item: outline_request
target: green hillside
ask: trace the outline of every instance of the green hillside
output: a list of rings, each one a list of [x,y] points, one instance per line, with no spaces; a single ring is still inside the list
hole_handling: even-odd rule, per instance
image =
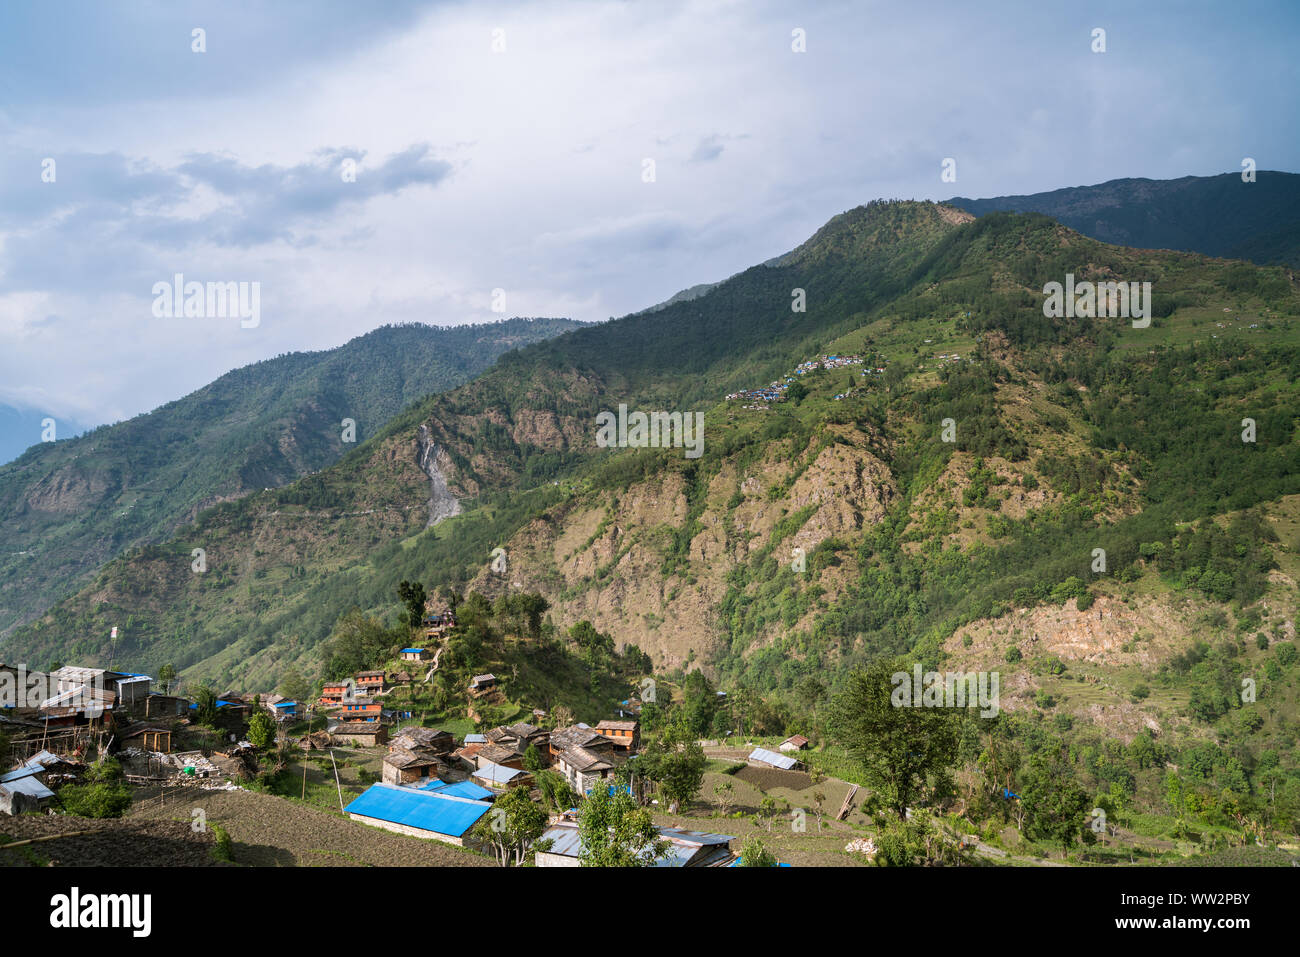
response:
[[[1262,265],[1300,266],[1300,175],[1260,169],[1252,182],[1244,182],[1239,172],[1206,177],[1189,176],[1174,180],[1122,179],[1091,186],[1065,188],[1036,194],[978,199],[954,198],[948,203],[981,217],[994,211],[1040,212],[1090,237],[1110,243],[1142,248],[1194,251],[1217,257],[1244,259]]]
[[[364,629],[383,638],[365,664],[386,660],[401,645],[398,582],[508,611],[510,596],[543,596],[545,619],[526,628],[492,626],[476,641],[467,631],[447,642],[449,673],[459,680],[479,667],[509,676],[499,716],[561,706],[592,716],[621,683],[645,670],[644,656],[670,686],[702,671],[734,704],[696,710],[694,731],[723,736],[743,713],[747,734],[778,736],[798,731],[833,744],[839,739],[834,696],[850,687],[854,671],[884,662],[1002,675],[1001,717],[959,728],[956,776],[941,799],[963,815],[951,827],[976,828],[991,842],[1015,809],[998,802],[1001,787],[1027,789],[1037,808],[1067,787],[1071,800],[1112,810],[1131,837],[1128,850],[1090,851],[1097,860],[1132,852],[1180,859],[1188,841],[1211,849],[1238,838],[1243,827],[1300,825],[1300,662],[1294,648],[1300,581],[1300,291],[1283,268],[1105,244],[1038,214],[997,213],[978,218],[929,203],[876,203],[835,218],[798,250],[694,298],[510,352],[488,372],[453,391],[425,398],[400,413],[365,442],[316,474],[203,511],[167,543],[145,546],[109,563],[82,591],[15,632],[1,650],[7,658],[46,666],[56,660],[105,661],[109,628],[121,627],[115,660],[149,671],[171,662],[189,679],[252,689],[273,688],[285,675],[336,675],[357,664],[339,659],[340,641],[370,617]],[[691,459],[681,449],[598,448],[595,415],[625,402],[632,409],[704,412],[704,453]],[[1151,324],[1136,328],[1130,318],[1044,315],[1044,284],[1106,280],[1152,283]],[[604,651],[584,683],[582,635],[608,635],[628,659]],[[726,394],[790,378],[783,399],[725,399]],[[852,760],[834,746],[814,758],[827,771],[856,780]],[[433,685],[420,706],[431,710],[458,708],[455,686]],[[191,550],[203,547],[207,571],[191,570]],[[506,569],[491,567],[493,549],[505,548]]]
[[[494,324],[439,328],[417,325],[382,327],[333,350],[285,355],[235,370],[192,394],[125,422],[101,427],[78,438],[34,446],[16,460],[0,467],[0,527],[4,529],[0,569],[0,635],[40,613],[57,599],[77,590],[101,564],[127,548],[171,537],[177,527],[214,503],[283,484],[332,464],[351,446],[344,441],[343,419],[354,419],[356,441],[362,442],[413,400],[469,381],[505,352],[578,327],[572,320],[514,319]]]

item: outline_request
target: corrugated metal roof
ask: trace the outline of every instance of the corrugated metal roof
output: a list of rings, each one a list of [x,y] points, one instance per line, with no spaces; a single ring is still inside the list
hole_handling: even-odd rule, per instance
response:
[[[554,826],[545,830],[540,839],[552,841],[552,845],[545,853],[560,855],[575,858],[579,856],[580,846],[579,828],[571,826]]]
[[[758,761],[785,770],[793,770],[798,763],[794,758],[762,748],[755,748],[749,756],[749,760]]]
[[[5,784],[38,774],[44,770],[39,764],[34,766],[26,764],[16,769],[0,775],[0,783]]]
[[[684,867],[695,858],[701,860],[715,856],[724,861],[733,837],[725,835],[703,833],[669,828],[657,828],[661,837],[669,841],[671,845],[667,855],[654,864],[658,867]],[[555,825],[544,832],[541,839],[550,839],[553,843],[548,853],[577,858],[581,852],[580,829],[572,825]]]
[[[705,845],[728,844],[733,840],[734,836],[672,828],[662,827],[658,829],[662,837],[671,840],[694,845]]]
[[[466,744],[482,744],[487,742],[486,735],[479,733],[471,733],[465,735],[464,742]]]
[[[475,772],[472,776],[495,783],[504,784],[527,772],[521,770],[487,762]]]
[[[469,830],[491,807],[487,803],[460,797],[377,782],[346,806],[346,812],[455,837],[459,837]]]
[[[495,792],[480,786],[470,781],[464,781],[449,783],[437,779],[421,786],[420,790],[475,800],[483,800],[492,798]]]
[[[37,778],[31,775],[0,783],[0,787],[11,793],[25,793],[41,800],[54,797],[54,792],[48,788]]]

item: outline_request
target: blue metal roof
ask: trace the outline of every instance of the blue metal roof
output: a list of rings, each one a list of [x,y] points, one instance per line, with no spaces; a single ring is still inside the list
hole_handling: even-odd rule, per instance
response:
[[[54,792],[47,787],[35,776],[28,776],[5,781],[0,786],[11,793],[25,793],[41,800],[54,797]]]
[[[425,651],[425,649],[421,647],[412,647],[410,648],[404,648],[401,653],[416,653]]]
[[[419,788],[424,791],[476,800],[491,799],[495,793],[470,781],[465,781],[450,783],[435,779]]]
[[[454,837],[461,837],[488,811],[490,804],[480,801],[377,782],[346,806],[346,812]]]

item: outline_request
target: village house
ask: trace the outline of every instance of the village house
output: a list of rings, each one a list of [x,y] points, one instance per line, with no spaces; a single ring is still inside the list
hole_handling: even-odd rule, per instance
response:
[[[421,647],[409,647],[401,649],[400,656],[401,660],[413,662],[422,662],[430,660],[433,654],[425,648]]]
[[[114,693],[116,706],[126,710],[134,710],[138,706],[142,709],[149,694],[152,679],[147,675],[109,671],[105,669],[65,666],[50,673],[51,678],[56,679],[58,692],[66,692],[81,687]]]
[[[382,670],[376,671],[363,671],[355,674],[354,679],[358,691],[363,694],[370,695],[383,691],[385,684],[385,676]]]
[[[431,838],[459,846],[465,846],[468,831],[492,807],[488,802],[442,793],[436,790],[424,790],[381,783],[373,785],[347,805],[345,811],[351,819],[399,833],[422,838]]]
[[[640,741],[639,734],[639,723],[635,720],[603,720],[596,725],[595,730],[603,736],[613,741],[615,748],[620,751],[635,753],[639,748]]]
[[[387,729],[382,723],[374,721],[357,721],[338,724],[328,732],[333,744],[348,745],[355,744],[362,747],[373,747],[385,743],[388,739]]]
[[[451,759],[453,765],[467,771],[477,770],[478,764],[478,752],[487,744],[481,740],[474,742],[469,742],[452,752]]]
[[[146,698],[144,713],[145,718],[152,719],[184,716],[192,702],[187,698],[156,693],[152,693]]]
[[[22,667],[0,664],[0,708],[13,712],[23,712],[34,713],[41,702],[57,694],[59,690],[58,680],[51,675],[37,671],[30,671]]]
[[[437,613],[425,615],[423,622],[427,638],[437,638],[456,627],[456,620],[454,612],[447,610]]]
[[[489,743],[479,746],[475,755],[475,768],[481,768],[489,764],[496,764],[517,769],[523,769],[523,756],[512,749]]]
[[[809,739],[801,735],[792,735],[784,741],[778,746],[778,750],[782,752],[790,752],[803,750],[807,749],[810,743]]]
[[[319,704],[324,707],[336,706],[342,703],[349,690],[349,684],[342,682],[328,682],[323,687],[319,700]]]
[[[352,702],[346,702],[334,711],[334,715],[341,720],[349,722],[362,721],[368,721],[379,722],[382,716],[382,705],[376,702],[358,699]]]
[[[496,748],[499,756],[488,758],[494,762],[521,768],[523,756],[530,745],[534,747],[540,760],[547,763],[549,732],[537,726],[521,722],[516,724],[490,729],[484,736],[487,744]]]
[[[581,723],[554,730],[550,735],[548,741],[548,751],[552,759],[557,759],[564,750],[580,747],[593,752],[613,751],[614,745],[613,741],[586,725]]]
[[[594,752],[582,747],[571,747],[560,752],[556,759],[555,767],[578,794],[585,794],[609,780],[624,760],[622,756],[615,754],[612,748],[605,752]]]
[[[497,678],[493,675],[489,673],[474,676],[470,682],[469,689],[470,694],[475,696],[486,693],[496,688],[497,684]]]
[[[400,748],[389,752],[383,757],[381,780],[386,783],[394,785],[410,784],[424,778],[438,776],[450,770],[442,757],[427,751]]]
[[[507,789],[518,787],[531,787],[533,783],[533,776],[520,768],[512,767],[484,762],[471,775],[471,780],[494,791],[503,791]]]
[[[655,862],[656,867],[718,867],[731,865],[735,858],[730,849],[733,836],[691,831],[657,826],[658,837],[669,842],[669,849],[666,856]],[[550,840],[551,846],[545,851],[538,851],[535,858],[536,867],[581,867],[580,853],[581,849],[579,825],[571,821],[559,821],[546,830],[540,840]]]
[[[404,727],[391,738],[390,750],[425,750],[436,755],[447,755],[454,749],[455,740],[451,733],[444,730],[420,727]]]

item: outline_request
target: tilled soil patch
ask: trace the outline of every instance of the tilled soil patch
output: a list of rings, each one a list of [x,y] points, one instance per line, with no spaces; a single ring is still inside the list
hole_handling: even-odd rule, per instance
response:
[[[194,809],[202,809],[209,825],[220,824],[233,839],[233,857],[237,864],[257,866],[492,866],[491,859],[436,841],[415,838],[378,829],[293,801],[256,791],[199,791],[186,796],[187,806],[170,803],[164,807],[153,805],[133,808],[130,815],[156,819],[190,819]]]
[[[812,786],[811,776],[801,771],[788,771],[749,765],[736,772],[734,776],[765,791],[775,788],[784,788],[795,791],[800,791]]]
[[[85,866],[96,867],[153,866],[170,867],[221,866],[211,853],[215,842],[212,833],[195,833],[187,822],[139,819],[92,819],[66,815],[51,816],[21,815],[0,819],[0,834],[5,843],[58,834],[72,835],[6,850],[0,844],[0,866]],[[92,831],[88,834],[74,834],[80,831]]]

